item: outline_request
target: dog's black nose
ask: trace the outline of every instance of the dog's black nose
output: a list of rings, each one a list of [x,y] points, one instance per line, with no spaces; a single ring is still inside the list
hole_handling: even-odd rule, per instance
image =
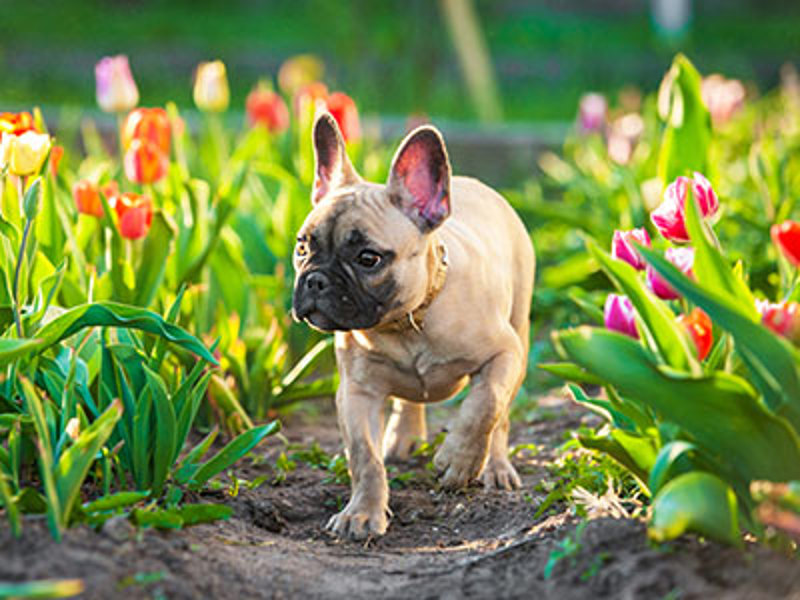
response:
[[[313,292],[322,292],[330,283],[328,278],[324,273],[317,271],[307,274],[305,282],[306,290]]]

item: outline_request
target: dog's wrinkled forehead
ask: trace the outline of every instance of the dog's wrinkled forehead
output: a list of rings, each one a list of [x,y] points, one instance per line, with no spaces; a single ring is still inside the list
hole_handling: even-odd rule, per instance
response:
[[[402,247],[410,237],[417,237],[414,226],[389,200],[383,186],[372,184],[360,184],[338,190],[316,205],[308,216],[299,233],[299,237],[314,241],[320,250],[329,251],[348,243],[370,241],[386,248],[395,248]]]

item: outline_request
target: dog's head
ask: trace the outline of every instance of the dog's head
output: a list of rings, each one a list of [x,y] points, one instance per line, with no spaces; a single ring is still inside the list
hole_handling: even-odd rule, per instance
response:
[[[423,126],[410,133],[401,144],[393,160],[387,184],[365,182],[355,171],[346,153],[342,136],[333,117],[325,112],[316,118],[313,130],[316,168],[311,211],[298,233],[294,259],[296,275],[293,299],[293,316],[322,331],[367,329],[389,322],[411,311],[425,301],[431,270],[432,233],[450,214],[450,166],[442,137],[434,127]]]

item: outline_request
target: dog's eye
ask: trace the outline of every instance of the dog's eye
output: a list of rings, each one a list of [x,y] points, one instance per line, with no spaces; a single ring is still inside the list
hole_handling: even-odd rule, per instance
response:
[[[369,250],[362,250],[356,258],[356,262],[361,266],[365,268],[371,269],[377,267],[380,263],[382,259],[381,255],[375,251]]]
[[[308,251],[306,241],[298,241],[295,247],[295,252],[296,256],[301,257],[305,257]]]

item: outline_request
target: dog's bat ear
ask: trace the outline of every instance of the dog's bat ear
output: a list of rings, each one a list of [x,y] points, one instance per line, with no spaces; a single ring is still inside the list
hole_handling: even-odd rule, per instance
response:
[[[438,130],[431,126],[421,126],[409,134],[401,144],[393,160],[387,186],[393,202],[423,233],[431,231],[439,226],[450,214],[450,185],[451,169],[443,139]]]
[[[343,138],[336,122],[332,115],[326,111],[319,111],[315,119],[312,136],[315,155],[315,177],[311,203],[316,204],[334,188],[361,181],[347,155]]]

